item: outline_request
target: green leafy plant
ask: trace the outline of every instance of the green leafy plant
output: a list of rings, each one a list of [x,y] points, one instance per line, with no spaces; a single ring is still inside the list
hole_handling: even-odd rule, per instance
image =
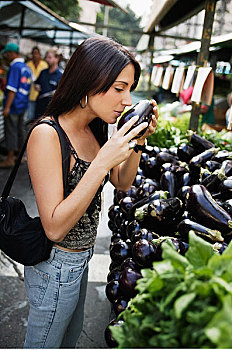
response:
[[[232,340],[231,324],[232,320],[232,244],[220,255],[214,250],[212,245],[196,235],[192,230],[189,234],[189,248],[185,256],[180,255],[169,241],[163,243],[163,261],[153,263],[154,269],[142,269],[143,278],[139,279],[136,287],[138,294],[130,301],[127,309],[118,316],[123,322],[119,327],[111,327],[112,335],[119,345],[119,348],[232,348]]]
[[[187,130],[189,129],[190,113],[188,112],[177,117],[176,121],[172,121],[162,118],[162,112],[160,115],[155,133],[151,135],[148,139],[148,144],[152,146],[165,147],[177,146],[183,142],[189,143],[189,141],[186,137]],[[224,129],[219,132],[213,129],[209,131],[204,131],[199,127],[197,133],[215,144],[215,147],[219,147],[222,149],[232,150],[232,132],[228,131]]]

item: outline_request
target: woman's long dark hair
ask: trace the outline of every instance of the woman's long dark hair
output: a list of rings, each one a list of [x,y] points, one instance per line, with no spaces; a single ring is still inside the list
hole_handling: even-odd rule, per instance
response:
[[[139,78],[141,70],[139,64],[132,54],[120,44],[108,38],[100,37],[96,36],[85,40],[75,51],[71,57],[66,67],[53,97],[45,113],[46,116],[52,116],[56,118],[60,115],[71,111],[77,107],[81,99],[87,95],[92,94],[97,94],[103,92],[107,92],[121,71],[131,62],[134,66],[135,70],[134,83],[131,90],[132,91],[136,88]],[[108,125],[99,118],[95,118],[90,125],[91,129],[101,146],[107,141],[108,135]]]

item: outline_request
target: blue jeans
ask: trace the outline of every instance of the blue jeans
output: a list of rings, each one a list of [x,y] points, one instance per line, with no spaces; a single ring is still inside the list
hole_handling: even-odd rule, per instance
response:
[[[25,266],[25,285],[30,307],[27,330],[24,348],[74,348],[82,329],[84,313],[84,306],[88,277],[88,263],[93,254],[93,248],[80,252],[69,252],[53,247],[49,259],[34,266]]]

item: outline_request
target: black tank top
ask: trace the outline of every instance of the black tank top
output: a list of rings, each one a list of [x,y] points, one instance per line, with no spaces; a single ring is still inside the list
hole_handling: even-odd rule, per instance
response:
[[[66,236],[62,242],[59,242],[59,246],[70,249],[87,249],[92,247],[95,243],[99,221],[99,216],[101,209],[101,195],[103,188],[105,184],[109,178],[108,174],[102,182],[95,195],[92,201],[84,214],[69,232]],[[68,187],[67,196],[73,191],[81,179],[91,163],[83,160],[79,158],[76,152],[68,139],[70,146],[71,152],[75,160],[75,163],[68,176]]]

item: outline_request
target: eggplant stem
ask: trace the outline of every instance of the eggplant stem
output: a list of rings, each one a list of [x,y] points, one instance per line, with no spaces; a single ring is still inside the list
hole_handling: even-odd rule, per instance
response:
[[[138,221],[142,221],[144,219],[144,215],[145,215],[144,211],[137,209],[134,214],[135,219],[140,220]]]
[[[207,236],[214,241],[219,242],[217,241],[222,242],[224,241],[224,238],[222,236],[220,231],[216,230],[207,229],[209,230],[207,230],[208,234],[209,235],[205,235]]]

